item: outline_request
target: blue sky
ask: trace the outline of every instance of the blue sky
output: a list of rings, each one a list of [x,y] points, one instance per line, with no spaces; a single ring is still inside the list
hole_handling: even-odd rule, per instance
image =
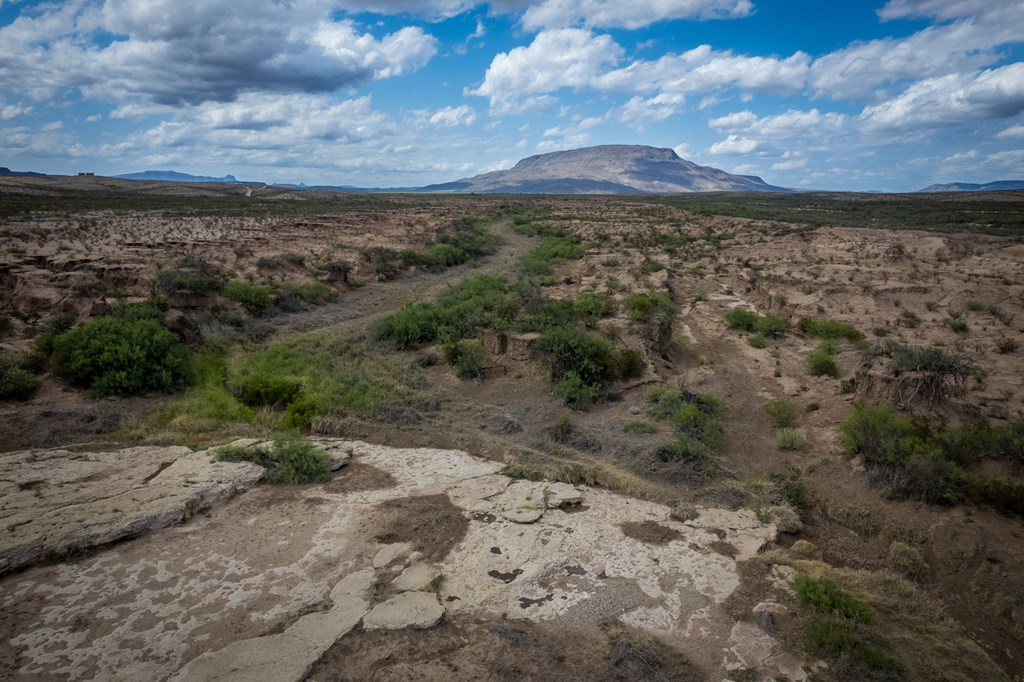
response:
[[[670,147],[690,160],[787,186],[828,189],[910,191],[934,182],[1024,179],[1024,0],[894,0],[839,2],[800,0],[498,0],[486,4],[463,0],[0,0],[0,166],[58,174],[87,170],[107,175],[159,168],[253,180],[368,186],[417,186],[509,167],[525,156],[597,144],[620,143]]]

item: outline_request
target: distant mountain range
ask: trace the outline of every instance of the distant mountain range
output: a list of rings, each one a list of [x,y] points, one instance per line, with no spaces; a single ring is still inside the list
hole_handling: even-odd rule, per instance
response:
[[[119,179],[151,181],[163,181],[182,182],[205,183],[215,182],[237,184],[264,184],[262,183],[242,183],[236,179],[234,175],[228,175],[221,177],[197,176],[178,172],[171,170],[146,170],[148,171],[112,176]]]
[[[36,177],[47,177],[47,175],[42,173],[23,171],[13,171],[6,167],[0,167],[0,176],[13,176]]]
[[[448,183],[427,186],[417,191],[457,193],[611,194],[662,194],[716,191],[788,192],[792,190],[767,184],[760,177],[731,174],[716,168],[697,165],[678,156],[672,149],[633,145],[604,145],[527,157],[520,161],[512,169],[487,173]]]
[[[963,183],[958,182],[943,184],[934,184],[917,191],[923,193],[958,192],[989,191],[1012,190],[1020,190],[1024,189],[1024,180],[1004,180],[991,182],[985,184]]]

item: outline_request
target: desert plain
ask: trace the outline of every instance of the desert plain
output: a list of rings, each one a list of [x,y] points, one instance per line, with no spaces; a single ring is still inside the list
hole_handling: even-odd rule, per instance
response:
[[[5,397],[0,406],[0,676],[6,679],[617,680],[1011,680],[1024,678],[1024,194],[700,194],[659,197],[381,194],[92,178],[0,177],[0,338]],[[314,457],[318,482],[297,482],[280,458],[293,451]],[[153,368],[139,377],[121,366],[135,353]]]

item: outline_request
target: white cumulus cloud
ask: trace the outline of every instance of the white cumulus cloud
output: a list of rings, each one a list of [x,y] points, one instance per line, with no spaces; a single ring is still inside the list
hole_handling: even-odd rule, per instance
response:
[[[545,0],[528,8],[522,19],[523,26],[530,30],[549,28],[558,28],[581,25],[591,27],[637,29],[662,20],[687,18],[704,19],[738,18],[748,16],[753,10],[753,3],[749,0],[654,0],[646,2],[623,2],[619,0]]]
[[[860,117],[862,123],[867,129],[886,131],[906,131],[923,128],[933,128],[986,119],[1012,117],[1024,111],[1024,63],[1015,63],[1002,67],[970,74],[954,74],[923,80],[910,85],[898,96],[882,103],[865,108]]]

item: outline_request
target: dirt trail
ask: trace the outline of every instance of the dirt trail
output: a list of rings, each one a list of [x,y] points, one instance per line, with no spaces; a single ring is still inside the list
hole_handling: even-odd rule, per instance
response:
[[[274,319],[275,337],[280,338],[294,333],[315,330],[357,320],[371,321],[375,316],[395,310],[410,302],[433,300],[448,287],[474,272],[484,272],[497,275],[509,275],[513,273],[519,258],[532,248],[536,241],[513,231],[511,219],[503,219],[488,226],[491,232],[502,240],[497,252],[485,258],[436,272],[420,270],[403,274],[397,279],[385,282],[371,282],[345,292],[338,302],[293,314],[279,316]]]

